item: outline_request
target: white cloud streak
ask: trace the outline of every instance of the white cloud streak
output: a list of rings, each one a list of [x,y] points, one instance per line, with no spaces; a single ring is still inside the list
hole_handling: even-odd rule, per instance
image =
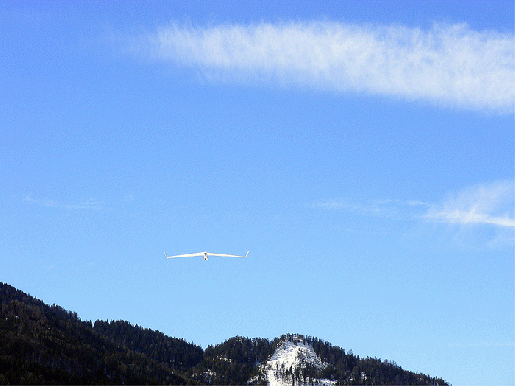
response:
[[[428,203],[420,201],[382,200],[342,199],[321,201],[313,204],[315,208],[341,212],[353,215],[386,219],[390,221],[409,221],[413,224],[419,224],[418,229],[422,232],[431,234],[435,231],[421,226],[423,222],[438,225],[435,229],[440,229],[453,235],[454,242],[468,247],[486,246],[490,248],[514,247],[515,239],[515,182],[508,180],[502,180],[491,183],[475,185],[449,195],[439,203]]]
[[[407,206],[411,206],[411,203],[405,203],[398,200],[384,199],[386,200],[374,200],[366,201],[354,199],[340,199],[338,200],[323,201],[315,204],[315,207],[317,207],[329,210],[334,210],[358,214],[368,216],[384,218],[401,218],[406,217],[404,212]]]
[[[469,225],[493,225],[499,227],[515,227],[514,212],[514,199],[515,191],[513,181],[504,180],[488,184],[479,185],[469,188],[450,196],[441,204],[432,205],[424,216],[426,220],[452,224]]]
[[[366,200],[345,199],[321,201],[314,204],[315,207],[352,213],[369,216],[388,218],[398,218],[416,220],[422,219],[431,222],[464,225],[491,225],[503,228],[515,228],[515,185],[513,181],[503,180],[487,184],[481,184],[470,187],[450,195],[440,203],[427,203],[420,201],[405,201],[389,199],[364,201]]]
[[[46,207],[76,210],[89,209],[102,209],[103,205],[102,203],[96,200],[91,198],[77,203],[65,203],[54,200],[46,199],[34,199],[29,195],[24,196],[24,201]]]
[[[515,87],[514,34],[472,30],[466,24],[446,25],[435,24],[430,30],[400,26],[346,24],[334,22],[293,22],[280,24],[264,23],[249,25],[222,25],[207,27],[186,26],[173,23],[156,31],[130,39],[129,50],[136,55],[195,68],[210,79],[244,82],[270,82],[288,86],[298,86],[342,92],[355,92],[429,101],[435,104],[500,113],[513,113]]]

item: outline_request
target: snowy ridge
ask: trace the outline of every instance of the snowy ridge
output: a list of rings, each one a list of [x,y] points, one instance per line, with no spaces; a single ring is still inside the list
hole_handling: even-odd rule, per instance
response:
[[[320,379],[313,377],[313,371],[323,370],[328,366],[316,354],[311,345],[304,342],[302,338],[294,336],[293,340],[283,340],[278,346],[275,352],[266,363],[261,366],[261,369],[264,373],[269,386],[298,385],[316,384],[325,385],[333,385],[337,382],[326,379]]]

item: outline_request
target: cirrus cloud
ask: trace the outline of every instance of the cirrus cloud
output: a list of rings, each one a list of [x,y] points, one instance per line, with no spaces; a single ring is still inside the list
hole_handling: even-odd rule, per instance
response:
[[[448,197],[443,203],[432,205],[424,216],[427,220],[452,224],[471,225],[492,225],[500,227],[515,227],[514,210],[514,197],[515,191],[513,181],[504,180],[488,184],[477,185],[464,190]]]
[[[437,203],[428,203],[420,201],[404,201],[391,199],[373,200],[358,200],[349,198],[316,202],[313,207],[335,210],[369,216],[388,218],[421,219],[431,222],[464,225],[488,225],[513,228],[515,224],[514,214],[515,210],[515,185],[513,181],[503,180],[491,183],[474,185],[452,194],[448,194],[447,198]]]
[[[63,202],[50,199],[44,199],[34,198],[29,195],[26,195],[23,200],[26,202],[36,204],[45,207],[76,210],[91,209],[99,210],[103,208],[103,203],[93,198],[86,199],[79,202],[72,203],[68,202]]]
[[[343,198],[335,200],[327,200],[314,203],[313,207],[367,217],[381,218],[385,220],[396,220],[429,223],[436,225],[432,230],[422,227],[423,233],[432,234],[435,229],[439,229],[452,236],[456,243],[469,246],[486,246],[492,248],[496,248],[508,246],[512,247],[515,242],[515,183],[511,180],[502,180],[494,182],[479,184],[462,189],[449,195],[439,202],[405,201],[392,199],[374,200]]]
[[[263,23],[248,25],[235,24],[200,27],[175,23],[129,39],[128,48],[131,53],[143,57],[182,65],[199,70],[206,78],[240,82],[270,82],[288,86],[298,86],[342,92],[361,92],[369,94],[399,97],[414,100],[425,100],[433,103],[468,109],[513,113],[515,75],[513,34],[473,30],[465,24],[446,25],[436,24],[428,30],[395,25],[348,24],[336,22],[297,22],[273,24]]]

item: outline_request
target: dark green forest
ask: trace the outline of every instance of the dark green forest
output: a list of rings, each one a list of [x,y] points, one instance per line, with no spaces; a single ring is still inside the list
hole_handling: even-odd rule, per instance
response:
[[[125,321],[82,321],[75,313],[64,309],[57,305],[49,305],[7,284],[0,283],[0,384],[249,384],[267,384],[260,364],[266,363],[281,341],[298,339],[299,335],[288,334],[274,339],[235,337],[215,346],[209,346],[204,350],[199,346],[181,339],[169,337],[158,331],[144,328]],[[328,379],[340,384],[366,384],[447,385],[444,380],[404,370],[393,362],[372,358],[362,358],[322,340],[307,336],[302,336],[303,341],[311,345],[318,356],[329,365],[322,370],[307,366],[293,376],[299,382],[308,379]]]

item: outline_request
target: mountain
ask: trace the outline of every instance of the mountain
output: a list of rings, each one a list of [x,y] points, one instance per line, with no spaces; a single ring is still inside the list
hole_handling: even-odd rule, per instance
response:
[[[316,376],[328,368],[329,364],[323,361],[315,352],[312,345],[306,343],[303,336],[295,335],[291,339],[283,338],[272,356],[263,364],[260,367],[261,372],[264,373],[264,380],[271,386],[301,384],[309,384],[332,385],[338,383],[333,379],[324,379]],[[259,376],[255,381],[260,381]]]
[[[287,334],[273,340],[258,338],[233,337],[220,344],[205,349],[181,339],[169,337],[160,332],[133,325],[125,321],[81,321],[77,314],[55,305],[49,305],[9,285],[0,282],[0,384],[216,384],[293,385],[316,384],[329,386],[339,384],[401,384],[448,385],[444,380],[404,370],[393,362],[372,358],[362,358],[320,339],[296,334]]]
[[[353,385],[366,384],[384,385],[388,384],[403,385],[449,385],[443,379],[404,370],[394,362],[367,357],[362,358],[317,338],[295,334],[287,334],[270,341],[263,339],[252,339],[240,337],[232,338],[221,344],[209,347],[205,350],[204,359],[196,368],[193,378],[204,384],[249,384],[260,385],[264,384],[275,385],[305,385],[309,384],[326,385],[349,384]]]
[[[141,352],[122,343],[117,332],[118,322],[109,323],[111,331],[100,323],[98,330],[89,322],[81,321],[74,312],[67,311],[56,305],[49,306],[7,284],[0,283],[0,384],[138,384],[186,384],[194,382],[188,378],[180,366],[175,367],[159,360],[157,350],[154,358],[148,352]],[[162,347],[168,347],[168,358],[188,356],[188,352],[203,352],[200,347],[186,344],[178,345],[175,352],[167,339],[162,339]],[[135,336],[144,329],[133,326],[132,331]],[[144,332],[140,335],[152,337],[152,332]]]

